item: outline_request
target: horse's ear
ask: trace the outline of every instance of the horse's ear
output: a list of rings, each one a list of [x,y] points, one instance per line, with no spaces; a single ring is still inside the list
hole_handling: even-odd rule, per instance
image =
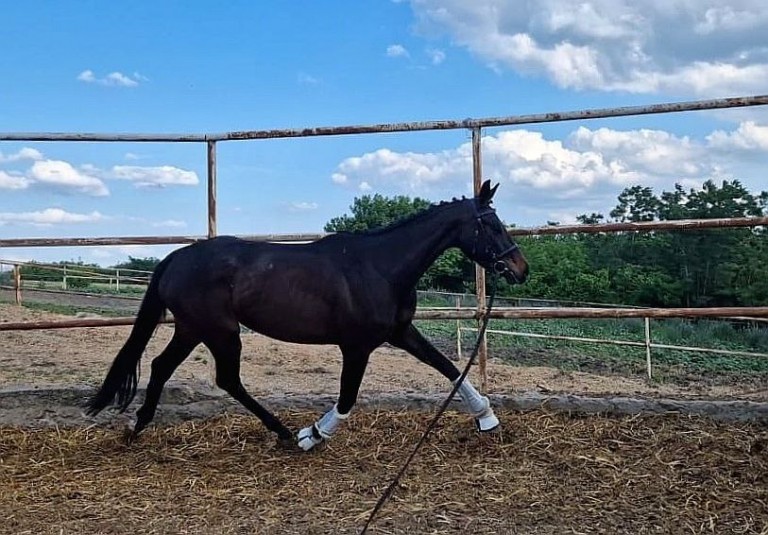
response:
[[[479,193],[477,197],[480,205],[489,205],[499,185],[497,184],[491,188],[490,180],[486,180],[482,185]]]

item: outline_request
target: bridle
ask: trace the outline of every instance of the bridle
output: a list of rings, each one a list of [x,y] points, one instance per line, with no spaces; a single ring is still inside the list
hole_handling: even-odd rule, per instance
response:
[[[485,249],[484,254],[491,259],[491,269],[498,274],[505,274],[509,273],[518,283],[517,277],[502,260],[520,248],[513,241],[512,245],[498,252],[493,249],[491,245],[492,241],[484,222],[484,218],[489,215],[495,215],[496,211],[489,206],[478,207],[476,202],[475,207],[475,215],[476,227],[474,233],[474,239],[472,251],[472,257],[477,259],[477,248],[481,232],[485,238]]]

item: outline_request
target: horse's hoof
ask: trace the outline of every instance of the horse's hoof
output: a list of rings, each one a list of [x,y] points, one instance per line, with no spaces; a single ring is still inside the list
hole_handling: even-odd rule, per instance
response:
[[[483,435],[492,436],[497,435],[501,435],[503,431],[501,424],[499,424],[487,430],[485,430],[479,429],[480,434]]]
[[[286,437],[277,437],[276,444],[279,449],[289,452],[298,452],[302,451],[297,444],[293,436]]]
[[[500,428],[500,421],[492,411],[488,411],[487,413],[480,417],[475,420],[478,431],[482,433],[487,433],[494,432],[495,430]]]
[[[302,430],[298,433],[297,440],[298,447],[304,451],[319,450],[321,445],[325,443],[323,437],[316,433],[313,425]]]
[[[139,436],[139,433],[135,431],[135,427],[129,425],[125,427],[123,434],[123,440],[126,445],[131,445],[137,441]]]

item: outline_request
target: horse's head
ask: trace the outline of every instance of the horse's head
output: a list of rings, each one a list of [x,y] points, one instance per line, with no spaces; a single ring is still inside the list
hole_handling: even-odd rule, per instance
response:
[[[526,280],[529,270],[527,261],[517,245],[509,235],[503,224],[497,215],[495,209],[491,207],[491,201],[499,184],[491,188],[490,181],[484,181],[478,195],[473,199],[468,200],[472,205],[471,221],[466,224],[461,232],[459,240],[459,247],[467,256],[487,270],[491,270],[503,275],[509,283],[521,284]]]

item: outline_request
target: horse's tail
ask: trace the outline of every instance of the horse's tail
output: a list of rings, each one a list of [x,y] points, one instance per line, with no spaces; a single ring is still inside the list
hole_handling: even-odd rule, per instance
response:
[[[154,332],[164,315],[166,307],[159,294],[159,286],[161,278],[169,263],[170,256],[159,264],[154,271],[149,285],[138,312],[131,334],[115,358],[100,389],[88,402],[87,411],[88,415],[95,415],[105,408],[117,397],[116,404],[121,412],[125,411],[135,396],[137,389],[139,370],[139,365],[143,352]]]

